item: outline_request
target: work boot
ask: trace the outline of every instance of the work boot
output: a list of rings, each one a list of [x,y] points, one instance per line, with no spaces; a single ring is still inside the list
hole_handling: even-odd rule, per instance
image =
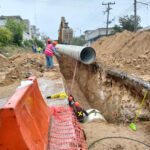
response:
[[[45,68],[44,71],[47,71],[45,72],[49,71],[49,68]]]
[[[52,71],[58,71],[54,68],[52,68]]]

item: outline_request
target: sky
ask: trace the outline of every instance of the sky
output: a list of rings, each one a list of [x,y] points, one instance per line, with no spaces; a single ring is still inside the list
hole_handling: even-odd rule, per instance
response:
[[[85,30],[93,30],[99,28],[106,27],[106,16],[105,9],[106,11],[106,6],[102,5],[102,3],[113,2],[115,2],[115,5],[111,5],[110,18],[110,20],[113,20],[109,27],[111,27],[118,23],[119,16],[120,17],[122,17],[126,15],[132,15],[134,11],[133,6],[134,0],[79,0],[0,0],[0,15],[5,15],[3,16],[12,15],[19,15],[24,19],[29,19],[31,24],[36,26],[40,29],[40,33],[44,33],[45,34],[53,39],[58,39],[58,31],[62,15],[63,16],[64,16],[69,25],[74,31],[74,36],[79,36],[79,35],[84,33]],[[144,5],[142,4],[138,4],[137,7],[137,13],[141,18],[141,24],[143,27],[150,26],[150,0],[141,0],[141,2],[148,2],[149,6]]]

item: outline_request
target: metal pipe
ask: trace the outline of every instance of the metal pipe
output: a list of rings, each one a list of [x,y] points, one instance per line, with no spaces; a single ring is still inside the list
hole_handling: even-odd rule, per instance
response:
[[[61,53],[68,56],[73,58],[79,61],[80,61],[85,64],[90,64],[94,62],[96,55],[96,54],[95,50],[91,47],[79,46],[69,45],[57,44],[56,46],[56,50]]]

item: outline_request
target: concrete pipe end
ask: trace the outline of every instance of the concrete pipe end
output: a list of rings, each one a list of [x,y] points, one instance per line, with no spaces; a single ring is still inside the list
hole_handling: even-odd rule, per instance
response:
[[[96,53],[94,49],[91,47],[86,47],[81,51],[80,56],[81,62],[85,64],[89,64],[93,63],[96,57]]]

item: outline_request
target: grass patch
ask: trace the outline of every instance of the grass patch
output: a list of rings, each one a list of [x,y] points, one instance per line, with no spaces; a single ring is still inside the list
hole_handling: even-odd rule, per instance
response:
[[[0,48],[0,54],[1,54],[7,57],[11,57],[13,55],[17,53],[27,53],[32,52],[32,49],[28,47],[22,47],[14,45],[9,46],[1,47]]]

